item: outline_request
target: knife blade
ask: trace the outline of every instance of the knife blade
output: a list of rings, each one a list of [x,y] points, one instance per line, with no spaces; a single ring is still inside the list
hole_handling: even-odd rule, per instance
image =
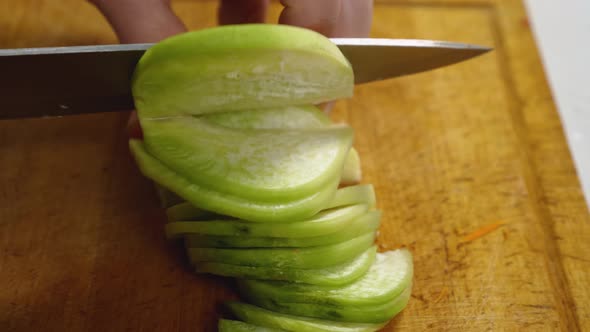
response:
[[[134,108],[133,99],[131,95],[131,76],[138,61],[143,54],[152,44],[125,44],[121,45],[109,45],[8,49],[0,50],[0,86],[3,96],[0,100],[0,119],[59,116],[103,112],[129,110]],[[352,65],[355,76],[355,84],[367,83],[421,72],[445,66],[466,60],[487,52],[490,48],[473,45],[428,40],[356,38],[336,38],[332,39]]]

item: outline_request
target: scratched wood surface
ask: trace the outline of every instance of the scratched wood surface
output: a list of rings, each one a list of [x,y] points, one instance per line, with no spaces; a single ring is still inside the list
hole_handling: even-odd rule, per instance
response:
[[[383,247],[411,246],[415,260],[415,279],[412,299],[407,308],[384,331],[481,331],[486,330],[529,331],[590,331],[590,219],[521,2],[512,0],[482,1],[410,1],[379,1],[375,7],[374,37],[443,39],[494,46],[494,52],[467,62],[431,72],[358,87],[352,99],[338,103],[333,118],[348,121],[356,130],[355,144],[361,155],[366,182],[374,183],[384,216],[379,241]],[[55,119],[0,121],[0,331],[213,331],[222,300],[235,296],[230,281],[192,274],[179,247],[163,239],[163,217],[150,183],[141,177],[128,154],[124,129],[127,114],[98,114]],[[3,0],[0,4],[0,47],[21,47],[115,43],[115,37],[102,17],[84,1]],[[214,25],[215,2],[176,1],[173,6],[191,29]],[[465,237],[483,227],[500,221],[503,226],[475,240],[464,242]],[[276,18],[280,7],[274,6],[270,20]]]

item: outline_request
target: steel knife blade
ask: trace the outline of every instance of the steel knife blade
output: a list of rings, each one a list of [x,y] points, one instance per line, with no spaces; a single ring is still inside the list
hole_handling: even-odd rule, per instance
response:
[[[0,119],[59,116],[103,112],[129,110],[134,108],[131,92],[131,76],[138,61],[142,55],[152,44],[125,44],[114,45],[5,49],[0,50],[0,87],[3,96],[0,100]],[[422,72],[460,62],[485,53],[491,49],[485,47],[460,43],[426,40],[358,38],[336,38],[332,39],[352,65],[355,76],[355,85]]]

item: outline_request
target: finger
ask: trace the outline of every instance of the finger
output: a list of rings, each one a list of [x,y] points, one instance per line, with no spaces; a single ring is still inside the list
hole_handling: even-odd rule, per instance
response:
[[[157,42],[165,38],[186,31],[185,26],[172,11],[169,1],[165,0],[90,0],[102,13],[109,22],[115,31],[121,43],[142,43]],[[136,111],[133,111],[128,119],[127,128],[128,135],[132,138],[142,138],[142,131]]]
[[[156,42],[173,35],[186,31],[186,27],[172,11],[169,1],[163,0],[91,0],[107,19],[115,31],[121,43],[145,43]]]
[[[265,23],[266,15],[269,4],[269,0],[221,0],[218,12],[218,20],[220,25],[255,23]]]
[[[328,36],[332,35],[334,27],[337,23],[341,7],[341,0],[280,0],[281,4],[285,7],[281,13],[278,23],[298,26],[313,30]]]
[[[372,21],[373,1],[369,0],[281,0],[281,4],[285,7],[280,16],[279,23],[293,25],[311,29],[330,37],[368,37],[370,30]]]
[[[336,30],[334,37],[357,37],[361,38],[369,36],[371,28],[373,15],[373,0],[343,0],[342,2],[340,15]]]

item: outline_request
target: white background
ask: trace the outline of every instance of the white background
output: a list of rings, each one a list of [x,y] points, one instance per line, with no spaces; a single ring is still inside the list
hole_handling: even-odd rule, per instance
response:
[[[585,193],[587,205],[590,206],[590,0],[525,0],[529,16],[552,91],[566,134],[580,180]]]

